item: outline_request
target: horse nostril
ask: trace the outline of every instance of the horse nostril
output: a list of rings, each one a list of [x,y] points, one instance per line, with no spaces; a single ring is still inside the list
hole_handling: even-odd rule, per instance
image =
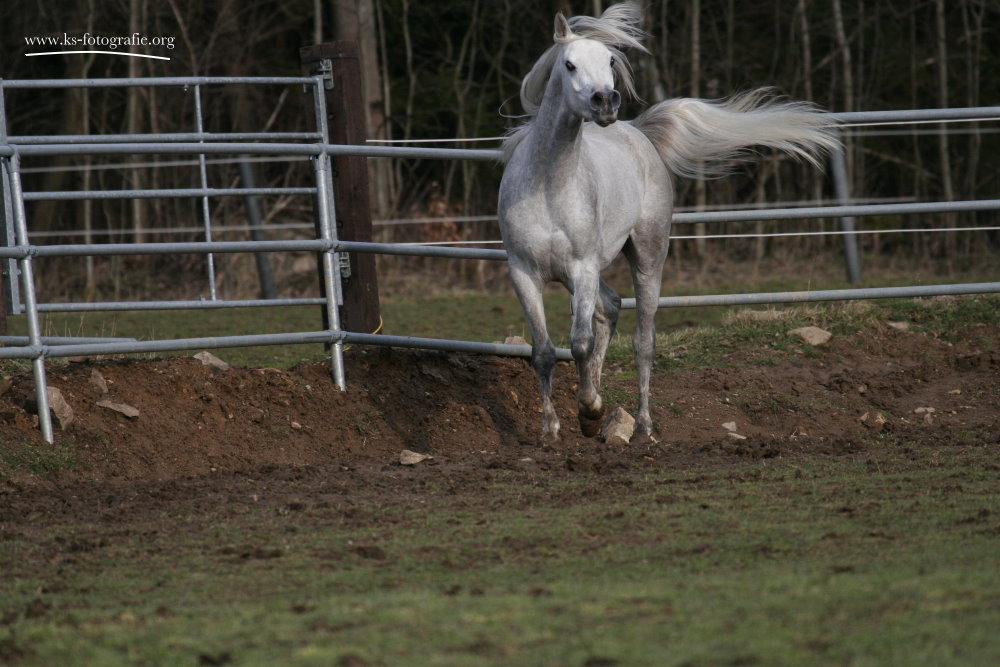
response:
[[[615,89],[608,92],[594,92],[590,99],[591,108],[596,111],[609,109],[616,112],[619,107],[621,100],[620,94]]]

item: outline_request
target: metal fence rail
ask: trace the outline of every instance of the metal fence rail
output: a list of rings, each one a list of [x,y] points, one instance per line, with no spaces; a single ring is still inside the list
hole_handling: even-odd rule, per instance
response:
[[[12,280],[21,286],[13,300],[14,312],[26,314],[28,336],[0,338],[0,358],[32,359],[42,436],[53,441],[46,388],[44,359],[70,356],[161,352],[228,347],[321,343],[331,345],[331,371],[338,387],[345,388],[342,347],[346,343],[393,346],[500,355],[530,356],[530,346],[368,334],[341,330],[337,306],[342,301],[338,255],[349,252],[500,261],[507,258],[503,250],[344,241],[337,239],[330,159],[334,155],[430,159],[498,161],[498,150],[342,145],[330,143],[323,94],[313,94],[318,131],[297,133],[207,133],[201,126],[200,105],[202,86],[231,84],[302,85],[321,92],[325,79],[317,77],[165,77],[146,79],[109,79],[0,81],[0,158],[3,190],[0,199],[6,235],[0,253]],[[140,255],[289,252],[304,251],[322,254],[324,298],[227,300],[217,298],[210,261],[210,300],[40,304],[35,293],[33,262],[50,257]],[[195,131],[186,133],[42,136],[7,135],[3,96],[8,89],[21,89],[125,86],[185,86],[194,91],[197,116]],[[329,329],[304,332],[164,340],[78,339],[41,336],[38,313],[240,307],[264,305],[324,305],[328,316]],[[201,200],[206,240],[195,242],[35,245],[29,241],[25,201],[186,197]],[[25,156],[86,155],[196,155],[201,187],[157,190],[23,192],[20,163]],[[214,196],[305,195],[315,198],[318,238],[305,240],[220,242],[212,240],[207,201]],[[902,215],[962,211],[1000,210],[1000,198],[978,201],[870,204],[677,213],[676,223],[704,223],[838,217],[845,221],[840,232],[853,239],[853,216]],[[968,284],[660,298],[659,307],[764,304],[1000,292],[1000,282]],[[206,155],[287,156],[312,162],[313,185],[293,188],[210,188],[205,175]],[[1000,118],[1000,107],[829,114],[832,123],[863,125],[927,122],[955,122]],[[624,308],[635,308],[634,299],[622,299]],[[570,359],[568,349],[556,352],[560,359]]]

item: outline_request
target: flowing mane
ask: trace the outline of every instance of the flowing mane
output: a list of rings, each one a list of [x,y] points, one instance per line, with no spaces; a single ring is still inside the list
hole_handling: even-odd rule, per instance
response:
[[[641,6],[630,1],[610,6],[600,17],[577,16],[567,19],[572,32],[568,37],[554,37],[555,44],[545,51],[522,81],[520,95],[521,104],[529,119],[523,124],[510,131],[504,141],[502,148],[502,161],[506,162],[531,127],[531,123],[540,108],[548,80],[553,66],[557,61],[565,44],[578,39],[588,39],[596,41],[608,47],[614,57],[614,69],[618,84],[625,95],[635,96],[631,66],[621,49],[634,48],[649,53],[640,40],[646,35],[639,26],[643,18]]]

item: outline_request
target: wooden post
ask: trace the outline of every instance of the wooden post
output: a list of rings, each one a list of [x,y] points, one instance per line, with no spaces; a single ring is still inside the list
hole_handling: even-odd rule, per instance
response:
[[[325,61],[329,61],[328,75],[330,83],[324,88],[330,144],[364,144],[367,137],[358,45],[353,41],[336,41],[302,48],[300,54],[303,73],[309,75],[318,73]],[[354,156],[331,156],[337,234],[339,240],[369,242],[373,239],[366,158]],[[379,297],[374,254],[368,253],[349,253],[349,273],[343,280],[343,304],[341,308],[341,325],[345,331],[373,333],[380,327]],[[309,103],[306,112],[310,126],[315,130],[315,116],[312,101],[313,87],[308,88]]]

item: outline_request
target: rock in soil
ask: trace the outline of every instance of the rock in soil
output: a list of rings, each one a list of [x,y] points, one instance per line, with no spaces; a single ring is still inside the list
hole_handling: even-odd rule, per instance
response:
[[[211,353],[206,351],[202,351],[192,356],[201,361],[204,365],[208,365],[223,371],[230,369],[230,365]]]
[[[131,419],[138,418],[140,411],[133,406],[127,404],[109,401],[110,400],[101,400],[96,405],[119,413]]]
[[[48,402],[50,411],[56,419],[61,430],[66,430],[74,420],[75,416],[73,410],[65,399],[60,389],[51,385],[46,388]],[[32,393],[28,398],[26,407],[31,412],[38,414],[38,407],[35,395]]]
[[[410,466],[416,465],[426,460],[433,459],[433,456],[420,453],[405,449],[400,453],[399,460],[400,464]]]
[[[819,346],[828,342],[832,336],[830,332],[814,326],[807,326],[788,331],[788,334],[800,337],[803,340],[810,345],[815,346]]]
[[[95,368],[91,370],[90,377],[90,383],[96,387],[102,394],[107,394],[109,390],[106,380],[100,372]]]
[[[629,443],[634,432],[635,420],[630,414],[621,407],[618,407],[608,415],[601,429],[601,437],[605,443],[623,445]]]

